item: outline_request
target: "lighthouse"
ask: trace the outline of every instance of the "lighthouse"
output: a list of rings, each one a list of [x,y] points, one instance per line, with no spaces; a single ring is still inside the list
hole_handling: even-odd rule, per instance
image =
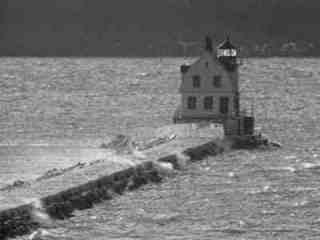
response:
[[[189,65],[184,64],[180,67],[181,77],[181,82],[179,90],[180,96],[180,104],[175,113],[173,119],[174,123],[196,123],[204,121],[214,123],[220,123],[224,125],[226,135],[248,135],[253,134],[254,120],[253,116],[245,116],[240,114],[239,72],[240,63],[237,48],[228,36],[221,44],[214,48],[211,37],[207,36],[204,42],[203,51],[199,59]]]
[[[230,77],[234,87],[233,91],[234,97],[233,95],[233,100],[235,115],[239,116],[240,109],[239,98],[239,70],[240,62],[238,58],[237,48],[231,43],[229,36],[228,36],[226,40],[218,46],[217,51],[217,58],[219,62],[223,65],[225,69],[228,73]]]

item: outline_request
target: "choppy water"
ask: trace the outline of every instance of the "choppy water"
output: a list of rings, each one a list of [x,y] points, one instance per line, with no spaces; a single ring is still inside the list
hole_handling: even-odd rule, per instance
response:
[[[159,185],[149,185],[140,190],[128,193],[111,201],[100,204],[93,209],[76,213],[76,217],[59,223],[61,227],[51,230],[61,236],[57,239],[320,239],[320,233],[320,133],[319,129],[320,87],[320,59],[252,59],[246,60],[241,70],[242,105],[250,106],[250,101],[254,99],[257,122],[263,132],[283,144],[283,148],[276,151],[234,151],[192,165],[175,177]],[[94,146],[117,132],[126,133],[141,127],[153,127],[169,123],[175,107],[178,103],[177,87],[179,80],[179,65],[185,60],[179,59],[130,59],[5,59],[0,63],[1,143],[18,145],[41,144],[72,146]],[[3,167],[10,165],[10,153],[4,149],[1,153],[1,179],[6,173]],[[36,162],[40,166],[48,164],[45,159],[32,159],[29,163],[37,169]]]
[[[177,86],[179,61],[172,59],[168,59],[160,64],[160,60],[124,59],[107,59],[99,58],[95,59],[53,58],[44,59],[40,58],[0,58],[0,187],[17,179],[30,180],[53,167],[61,168],[65,165],[70,166],[80,161],[93,160],[105,155],[97,149],[92,149],[109,140],[111,136],[121,133],[126,134],[141,127],[152,127],[171,122],[171,116],[177,99],[176,92]]]

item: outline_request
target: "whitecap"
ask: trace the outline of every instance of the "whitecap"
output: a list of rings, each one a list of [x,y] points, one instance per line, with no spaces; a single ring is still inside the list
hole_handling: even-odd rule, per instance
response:
[[[141,211],[140,214],[140,218],[147,222],[156,224],[160,225],[164,225],[174,221],[177,221],[180,217],[181,215],[178,213],[173,212],[171,213],[158,213],[154,214],[152,213],[148,213],[144,211]]]
[[[295,202],[294,205],[296,207],[302,207],[307,205],[308,204],[310,203],[306,200],[303,200],[299,202]]]
[[[174,167],[172,163],[166,162],[154,162],[156,168],[159,173],[166,176],[170,176],[170,175],[174,174]]]
[[[157,162],[157,165],[161,167],[163,169],[169,170],[173,170],[174,169],[172,164],[168,162]]]
[[[150,73],[142,72],[140,73],[139,74],[138,72],[137,77],[142,78],[147,77],[151,74]]]
[[[135,149],[133,149],[132,152],[133,156],[139,159],[146,159],[147,158],[145,154],[142,152]]]
[[[313,169],[320,168],[320,164],[319,163],[315,163],[305,162],[307,163],[302,163],[302,167],[305,169]]]
[[[294,155],[290,155],[288,156],[283,157],[287,160],[290,160],[295,159],[298,157]]]
[[[283,167],[280,169],[288,171],[293,173],[297,171],[296,170],[295,168],[291,166],[286,166],[288,167]]]
[[[263,192],[267,192],[270,191],[271,188],[270,185],[267,185],[263,187]]]
[[[29,235],[28,240],[34,240],[51,239],[62,239],[60,238],[65,236],[54,234],[53,232],[49,232],[48,230],[40,228]]]
[[[47,213],[43,206],[43,205],[40,199],[36,199],[31,202],[32,207],[32,211],[31,212],[33,220],[42,225],[43,226],[51,226],[53,223],[53,221]]]

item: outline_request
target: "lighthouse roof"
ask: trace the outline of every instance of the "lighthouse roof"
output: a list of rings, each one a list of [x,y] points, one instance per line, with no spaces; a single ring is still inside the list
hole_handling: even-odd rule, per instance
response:
[[[236,48],[231,42],[229,37],[227,37],[227,39],[218,46],[218,49],[236,49]]]

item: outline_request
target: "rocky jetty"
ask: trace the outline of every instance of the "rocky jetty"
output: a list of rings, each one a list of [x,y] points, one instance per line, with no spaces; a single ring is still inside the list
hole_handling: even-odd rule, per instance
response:
[[[131,138],[120,135],[115,137],[109,144],[103,144],[103,148],[113,149],[117,153],[113,158],[96,161],[89,164],[67,168],[56,174],[57,171],[50,172],[30,183],[16,184],[8,188],[1,190],[0,207],[0,239],[27,234],[39,228],[39,231],[57,220],[72,217],[73,211],[91,208],[97,203],[111,199],[128,191],[132,191],[148,183],[159,183],[165,178],[174,174],[176,170],[183,169],[189,162],[198,161],[224,152],[234,148],[246,147],[235,140],[224,139],[217,129],[208,129],[204,128],[194,129],[186,133],[186,126],[175,126],[159,130],[165,135],[159,137],[157,141],[153,139],[151,145],[142,152],[133,147],[134,142]],[[262,141],[251,147],[256,147],[267,144]],[[215,137],[214,136],[210,131],[216,132]],[[196,131],[198,135],[191,137]]]
[[[145,159],[138,159],[131,155],[122,155],[116,159],[108,159],[102,160],[82,168],[75,168],[70,171],[63,172],[63,174],[48,178],[42,178],[32,183],[6,190],[2,190],[2,196],[0,200],[0,239],[22,235],[32,232],[42,226],[42,222],[36,216],[37,208],[40,204],[42,210],[51,219],[62,219],[71,217],[74,210],[80,210],[90,208],[95,204],[102,201],[108,200],[127,191],[131,191],[140,187],[148,183],[157,183],[177,169],[181,169],[186,164],[190,161],[200,160],[206,157],[223,152],[223,147],[208,138],[198,139],[181,139],[162,144],[143,152]]]

